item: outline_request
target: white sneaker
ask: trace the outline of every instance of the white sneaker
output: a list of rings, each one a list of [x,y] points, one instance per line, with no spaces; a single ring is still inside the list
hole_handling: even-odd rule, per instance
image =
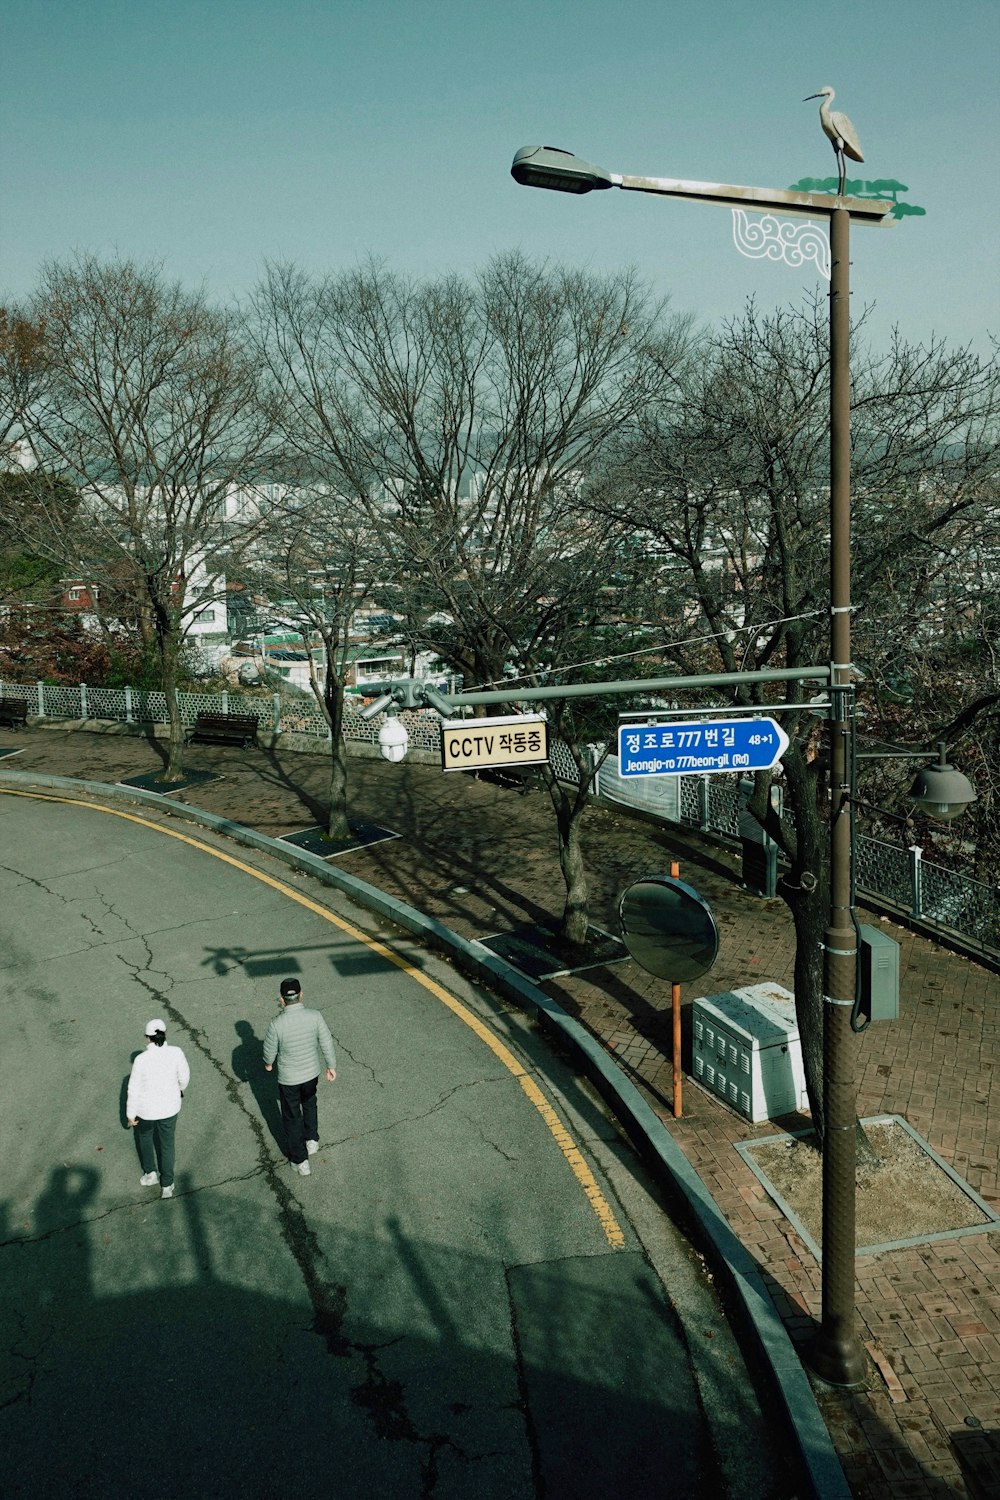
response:
[[[312,1156],[318,1152],[320,1144],[318,1140],[307,1140],[305,1143],[308,1155]]]
[[[157,1171],[153,1171],[140,1176],[140,1185],[146,1187],[155,1185],[159,1180]]]
[[[311,1169],[307,1160],[300,1163],[292,1163],[293,1169],[301,1176],[306,1176],[311,1175]]]
[[[174,1185],[162,1187],[161,1195],[161,1199],[171,1199],[174,1195]]]

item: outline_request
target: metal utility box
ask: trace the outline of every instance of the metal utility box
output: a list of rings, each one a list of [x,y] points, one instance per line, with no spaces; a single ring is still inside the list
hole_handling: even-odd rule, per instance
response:
[[[762,983],[692,1001],[692,1034],[693,1078],[750,1121],[757,1122],[809,1108],[793,995],[777,983]]]
[[[897,1019],[899,1015],[899,943],[878,928],[859,923],[859,968],[861,988],[861,1011],[872,1021]]]

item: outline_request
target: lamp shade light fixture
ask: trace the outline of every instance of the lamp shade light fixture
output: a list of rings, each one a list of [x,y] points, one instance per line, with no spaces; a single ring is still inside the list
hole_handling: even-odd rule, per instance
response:
[[[949,822],[963,812],[968,805],[977,800],[977,794],[969,779],[948,762],[945,744],[941,743],[938,747],[938,759],[936,763],[921,770],[917,775],[908,794],[908,798],[930,817],[940,821]]]
[[[543,146],[528,146],[518,150],[513,159],[511,174],[518,184],[581,195],[596,189],[606,189],[615,185],[615,178],[605,170],[579,158],[572,153],[561,149]]]

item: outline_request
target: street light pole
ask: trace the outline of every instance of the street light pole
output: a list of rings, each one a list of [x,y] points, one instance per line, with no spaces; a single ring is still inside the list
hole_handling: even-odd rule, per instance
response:
[[[520,184],[578,193],[617,188],[777,213],[828,219],[830,227],[830,570],[831,646],[829,915],[823,944],[824,1053],[822,1322],[814,1343],[812,1364],[820,1376],[840,1386],[856,1386],[864,1379],[865,1361],[855,1330],[855,1233],[856,1105],[851,1018],[856,995],[858,945],[852,898],[851,778],[853,765],[854,694],[851,646],[850,335],[849,280],[850,223],[891,223],[891,202],[676,179],[640,177],[611,173],[560,149],[535,146],[518,150],[510,172]]]
[[[856,1187],[856,1091],[851,1017],[856,995],[858,946],[853,909],[851,777],[854,694],[851,643],[850,309],[849,296],[850,212],[839,206],[830,215],[831,274],[830,285],[830,591],[831,707],[829,724],[830,818],[829,916],[824,941],[823,978],[824,1022],[822,1269],[822,1316],[808,1361],[821,1377],[838,1386],[857,1386],[864,1378],[865,1360],[855,1327]]]
[[[864,1379],[865,1361],[855,1330],[855,1244],[856,1096],[851,1019],[856,993],[858,946],[852,899],[851,779],[853,763],[854,691],[851,655],[850,323],[849,286],[850,222],[891,224],[889,202],[676,179],[637,177],[608,172],[567,152],[546,147],[525,147],[516,153],[511,173],[520,184],[580,193],[613,188],[829,220],[831,260],[830,300],[830,688],[829,753],[831,786],[828,920],[823,943],[824,1056],[822,1317],[810,1360],[819,1375],[836,1385],[855,1386]]]

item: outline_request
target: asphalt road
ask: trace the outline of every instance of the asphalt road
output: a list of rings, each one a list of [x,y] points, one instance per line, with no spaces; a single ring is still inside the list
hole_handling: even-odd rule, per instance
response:
[[[522,1497],[779,1495],[787,1491],[771,1467],[752,1382],[696,1258],[663,1216],[600,1105],[542,1046],[529,1027],[412,945],[380,935],[375,921],[271,860],[152,816],[0,794],[0,992],[3,998],[3,1088],[0,1092],[0,1425],[6,1495],[175,1497],[204,1487],[219,1497],[271,1495],[290,1488],[337,1496]],[[273,1076],[263,1072],[259,1048],[283,975],[298,974],[306,1001],[324,1010],[338,1049],[338,1082],[320,1087],[320,1152],[304,1180],[284,1160]],[[137,1152],[124,1120],[124,1085],[147,1020],[160,1014],[193,1071],[179,1122],[177,1196],[168,1203],[140,1185]]]

